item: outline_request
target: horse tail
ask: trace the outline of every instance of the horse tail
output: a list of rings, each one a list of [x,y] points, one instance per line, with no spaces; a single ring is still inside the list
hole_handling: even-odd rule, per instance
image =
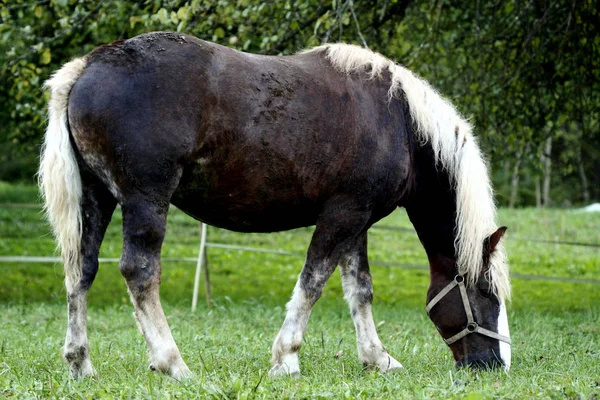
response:
[[[73,86],[82,73],[86,66],[86,58],[78,58],[67,63],[50,78],[45,83],[45,88],[50,91],[51,97],[48,106],[48,124],[41,153],[40,165],[38,173],[38,182],[44,202],[44,209],[51,226],[62,256],[65,274],[65,283],[67,290],[71,291],[81,278],[81,255],[82,215],[80,205],[82,194],[82,183],[79,168],[71,142],[67,111],[69,95]]]

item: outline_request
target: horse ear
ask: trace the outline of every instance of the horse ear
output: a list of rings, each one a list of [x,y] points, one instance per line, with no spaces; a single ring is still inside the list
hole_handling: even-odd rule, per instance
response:
[[[495,249],[497,245],[506,232],[507,228],[506,226],[501,226],[503,227],[498,228],[494,233],[487,238],[486,237],[486,242],[488,254],[492,254]]]

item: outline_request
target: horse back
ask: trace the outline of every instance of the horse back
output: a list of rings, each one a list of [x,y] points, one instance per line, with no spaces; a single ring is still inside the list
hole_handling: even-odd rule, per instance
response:
[[[397,99],[388,100],[389,81],[339,73],[319,54],[273,57],[246,54],[188,36],[171,33],[153,33],[98,48],[87,56],[87,67],[73,88],[69,103],[69,120],[75,143],[84,161],[106,181],[111,181],[118,196],[124,197],[142,188],[148,188],[157,198],[166,199],[200,220],[230,229],[270,231],[314,224],[325,204],[332,198],[347,197],[364,207],[372,207],[382,214],[391,211],[399,202],[405,190],[410,170],[409,124],[405,105]]]

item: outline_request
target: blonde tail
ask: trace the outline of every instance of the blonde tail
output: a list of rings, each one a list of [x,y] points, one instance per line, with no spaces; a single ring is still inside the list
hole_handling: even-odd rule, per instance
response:
[[[44,208],[48,219],[51,225],[63,259],[65,275],[65,282],[68,292],[72,291],[81,278],[81,261],[80,246],[82,230],[82,223],[80,203],[82,195],[82,185],[79,169],[70,140],[67,112],[68,100],[71,88],[82,73],[86,65],[86,58],[78,58],[67,63],[46,82],[45,86],[51,93],[48,109],[49,121],[42,148],[38,179],[41,192],[44,199]]]

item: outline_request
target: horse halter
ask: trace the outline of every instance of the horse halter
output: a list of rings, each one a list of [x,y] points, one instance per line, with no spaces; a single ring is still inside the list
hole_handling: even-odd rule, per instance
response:
[[[447,339],[443,339],[447,345],[450,345],[472,333],[478,333],[509,344],[512,342],[509,337],[505,336],[481,327],[475,321],[472,312],[464,282],[464,277],[461,275],[456,275],[453,281],[450,283],[443,289],[427,304],[426,309],[428,316],[431,309],[444,297],[458,285],[467,317],[467,326],[460,332]]]

